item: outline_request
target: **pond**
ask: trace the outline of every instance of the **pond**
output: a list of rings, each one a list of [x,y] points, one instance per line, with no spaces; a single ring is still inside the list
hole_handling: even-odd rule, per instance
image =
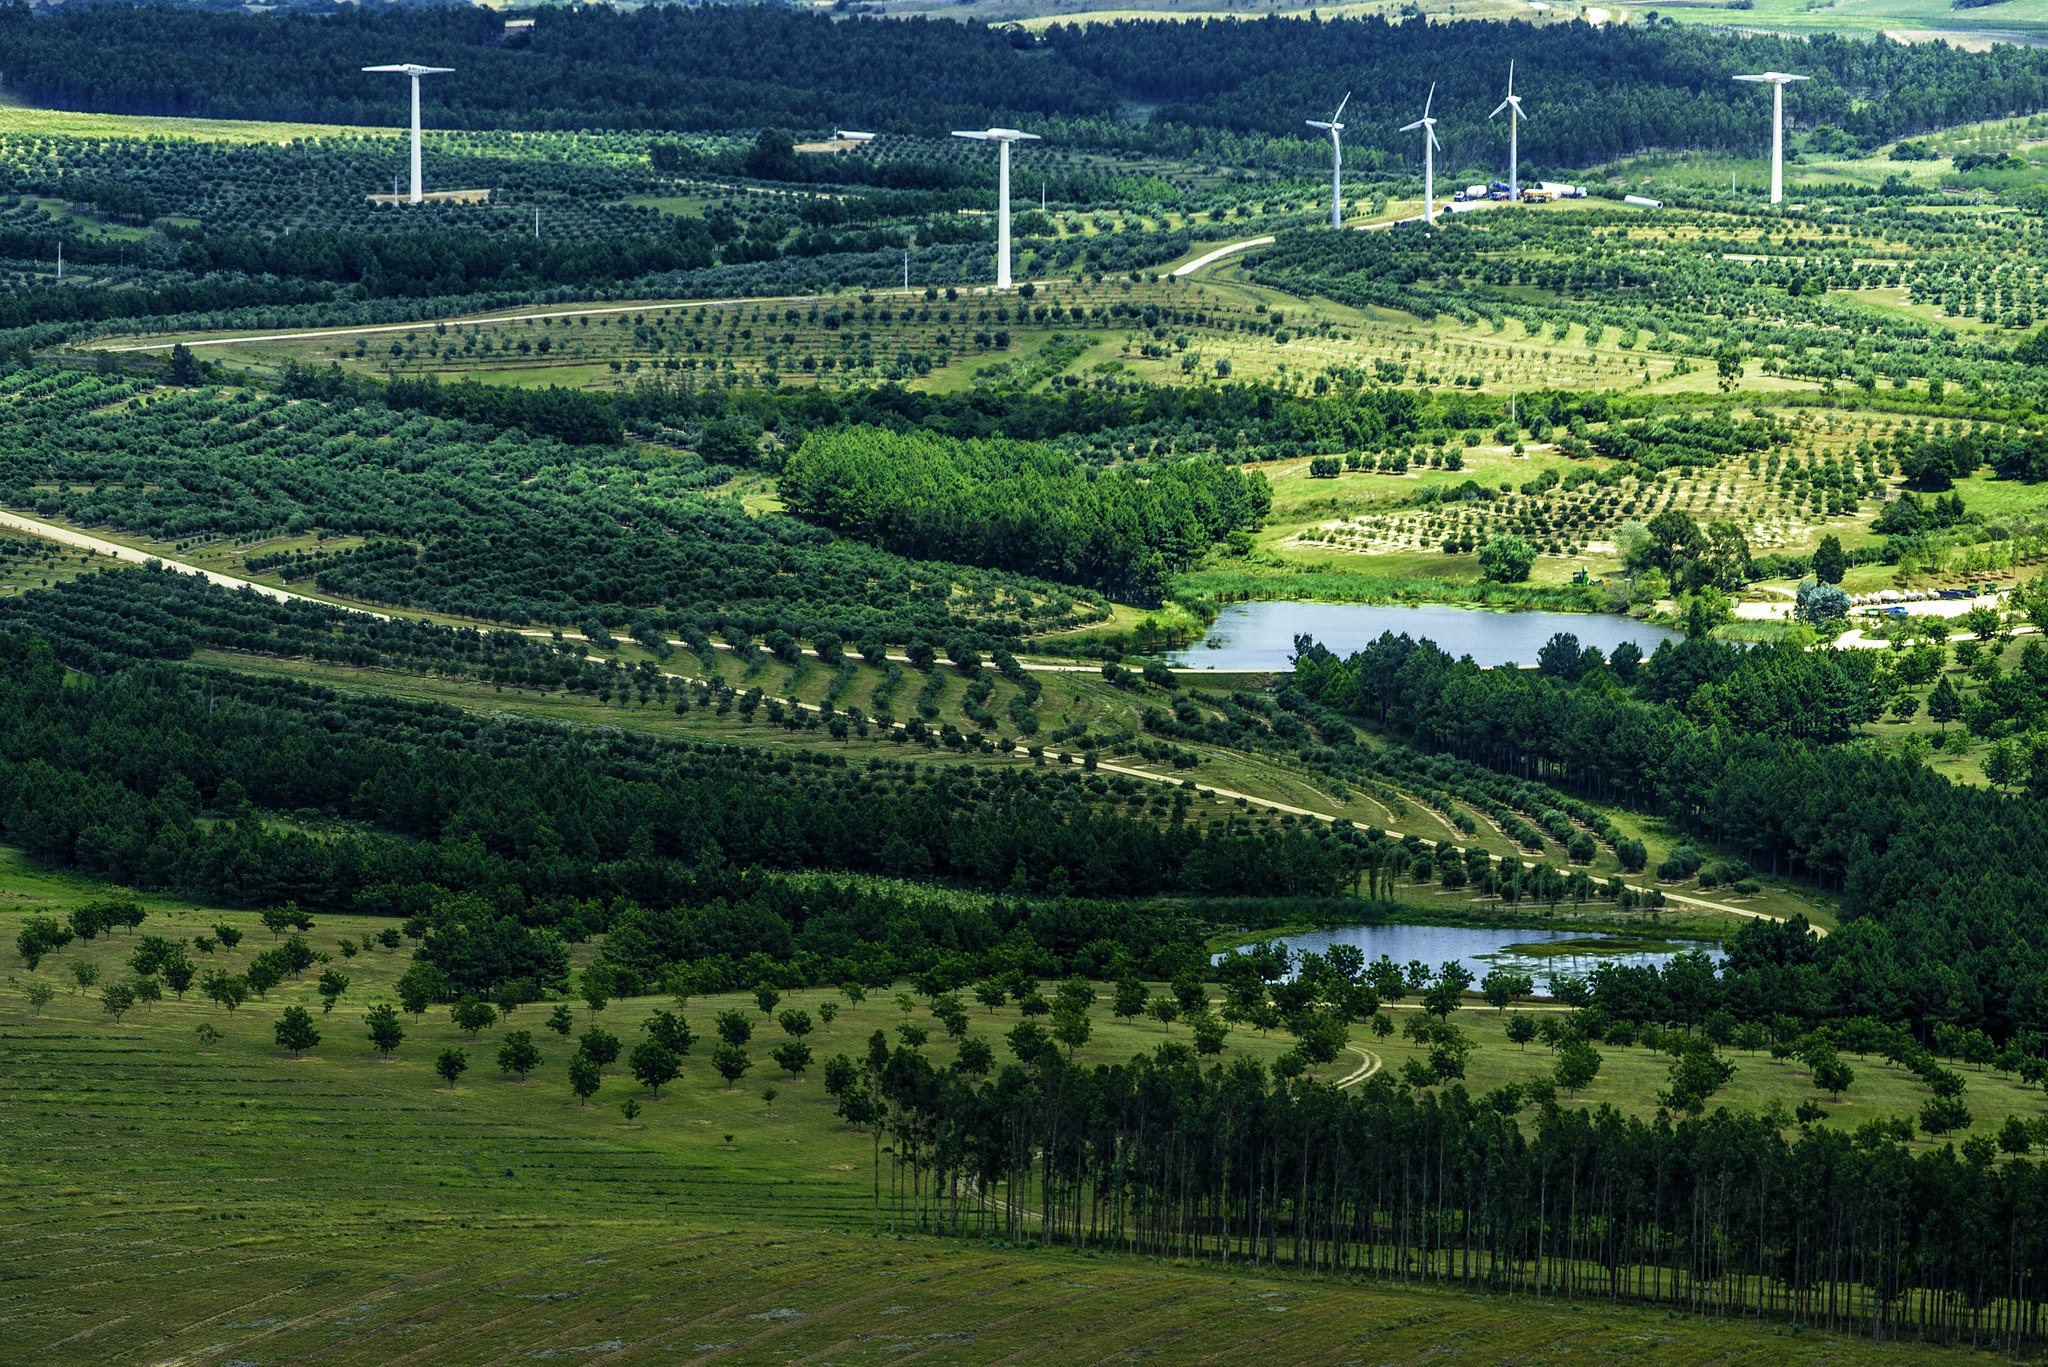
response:
[[[1539,649],[1554,635],[1564,631],[1607,654],[1624,641],[1633,641],[1648,655],[1662,640],[1679,638],[1679,633],[1622,616],[1534,611],[1502,612],[1437,605],[1381,605],[1262,601],[1227,605],[1197,644],[1167,657],[1168,663],[1179,669],[1242,672],[1284,671],[1290,667],[1296,635],[1306,634],[1342,657],[1363,648],[1386,631],[1432,641],[1455,658],[1469,654],[1481,666],[1535,663]]]
[[[1297,952],[1321,952],[1338,943],[1358,946],[1369,964],[1384,955],[1401,966],[1417,959],[1433,968],[1452,959],[1462,963],[1478,979],[1497,966],[1531,974],[1540,988],[1552,974],[1585,975],[1600,964],[1664,965],[1681,953],[1703,948],[1716,962],[1725,956],[1713,942],[1642,940],[1601,937],[1582,930],[1553,930],[1393,924],[1347,926],[1275,938]]]

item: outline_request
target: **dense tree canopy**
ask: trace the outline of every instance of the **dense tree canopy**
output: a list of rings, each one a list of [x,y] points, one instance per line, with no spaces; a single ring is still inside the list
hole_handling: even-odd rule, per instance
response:
[[[2048,1033],[2048,884],[2041,876],[2040,851],[2048,848],[2048,816],[2037,802],[1952,783],[1913,759],[1843,741],[1877,712],[1865,652],[1811,652],[1767,647],[1749,651],[1705,640],[1661,647],[1643,669],[1637,697],[1617,687],[1604,667],[1574,682],[1456,662],[1432,644],[1388,636],[1345,660],[1307,642],[1297,662],[1296,687],[1325,707],[1370,718],[1414,737],[1421,745],[1587,795],[1665,813],[1683,830],[1779,873],[1804,874],[1841,893],[1845,926],[1835,934],[1799,949],[1761,983],[1769,1009],[1812,1014],[1981,1023],[2003,1037],[2019,1029]]]
[[[789,459],[778,486],[784,502],[797,515],[902,554],[992,566],[1104,589],[1120,597],[1158,598],[1168,576],[1188,567],[1231,531],[1255,528],[1272,504],[1266,480],[1212,460],[1160,463],[1099,473],[1043,446],[1011,441],[950,441],[932,436],[854,428],[813,436]]]
[[[1402,164],[1414,151],[1398,127],[1414,117],[1432,80],[1450,158],[1482,162],[1504,151],[1505,135],[1487,121],[1511,55],[1535,117],[1522,136],[1523,163],[1588,164],[1647,147],[1761,148],[1767,138],[1767,98],[1728,79],[1737,72],[1782,68],[1814,77],[1786,92],[1787,115],[1797,123],[1829,125],[1865,147],[1927,129],[2040,108],[2048,94],[2048,56],[2017,46],[1970,54],[1944,45],[1729,34],[1688,26],[1389,22],[1383,19],[1093,23],[1051,27],[1040,45],[996,29],[948,21],[852,22],[758,6],[545,11],[527,43],[506,45],[498,12],[460,9],[348,10],[322,19],[101,6],[36,13],[16,3],[0,25],[0,60],[10,89],[43,105],[117,112],[370,124],[402,122],[403,85],[360,74],[401,46],[417,60],[456,68],[422,87],[430,122],[476,128],[825,129],[847,125],[932,136],[971,123],[1057,121],[1071,138],[1126,144],[1200,135],[1237,151],[1275,138],[1306,152],[1300,119],[1353,89],[1352,159]],[[1115,113],[1126,95],[1157,104],[1150,130],[1121,123]]]

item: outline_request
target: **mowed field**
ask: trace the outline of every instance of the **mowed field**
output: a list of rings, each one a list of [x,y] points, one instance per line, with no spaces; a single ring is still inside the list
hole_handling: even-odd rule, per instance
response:
[[[840,1008],[810,1036],[818,1061],[807,1078],[784,1077],[765,1056],[783,1031],[748,998],[694,998],[683,1009],[700,1040],[680,1079],[654,1098],[614,1064],[590,1105],[579,1105],[564,1081],[573,1042],[545,1028],[552,1005],[531,1004],[470,1040],[440,1008],[405,1020],[407,1036],[390,1060],[370,1048],[361,1019],[405,965],[408,949],[341,951],[387,923],[322,917],[307,938],[352,980],[332,1013],[323,1013],[310,974],[230,1013],[192,993],[113,1018],[75,980],[74,963],[114,980],[143,933],[188,938],[224,921],[246,932],[239,948],[196,958],[233,967],[273,941],[254,915],[152,899],[142,928],[62,950],[40,969],[59,994],[37,1011],[18,959],[0,987],[0,1235],[10,1250],[0,1288],[0,1338],[13,1362],[161,1364],[631,1362],[1414,1362],[1451,1350],[1474,1361],[1940,1362],[1942,1352],[1803,1336],[1625,1307],[1509,1300],[1268,1270],[994,1244],[971,1223],[958,1238],[897,1236],[887,1141],[837,1121],[818,1077],[822,1060],[908,1022],[929,1027],[934,1061],[950,1062],[954,1049],[921,1002],[882,988],[856,1004],[824,989],[787,994],[779,1007]],[[46,874],[10,854],[0,858],[0,929],[11,935],[25,912],[60,913],[102,889]],[[1470,1080],[1475,1089],[1547,1071],[1543,1049],[1507,1045],[1494,1012],[1475,1006],[1457,1017],[1480,1041]],[[1608,1066],[1576,1106],[1608,1101],[1644,1115],[1667,1060],[1642,1049],[1602,1047]],[[1747,1106],[1814,1095],[1800,1065],[1741,1057],[1726,1099]],[[705,1063],[714,1014],[728,1008],[754,1019],[753,1071],[729,1090]],[[1842,1124],[1916,1106],[1912,1080],[1860,1059]],[[1081,1058],[1108,1063],[1157,1044],[1167,1032],[1111,1017],[1105,992]],[[1982,1124],[2041,1109],[2040,1093],[1972,1071],[1968,1096]],[[597,1023],[632,1048],[660,998],[572,1006],[577,1035]],[[1362,1031],[1327,1079],[1403,1062],[1413,1046]],[[292,1003],[311,1011],[323,1038],[300,1058],[276,1047],[272,1023]],[[533,1033],[544,1062],[522,1083],[494,1063],[508,1030]],[[1019,1013],[970,1003],[971,1032],[997,1044]],[[1292,1041],[1238,1029],[1227,1049],[1269,1062]],[[434,1074],[433,1058],[449,1046],[465,1049],[471,1067],[451,1089]]]

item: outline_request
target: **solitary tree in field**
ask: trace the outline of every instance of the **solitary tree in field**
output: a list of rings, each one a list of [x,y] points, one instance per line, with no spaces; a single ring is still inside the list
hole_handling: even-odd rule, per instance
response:
[[[1165,1030],[1170,1033],[1172,1024],[1181,1015],[1181,1009],[1179,1004],[1173,997],[1162,995],[1148,999],[1145,1009],[1148,1016],[1161,1023]]]
[[[779,1068],[792,1077],[802,1077],[806,1072],[812,1056],[811,1046],[799,1039],[792,1039],[776,1046],[769,1052]]]
[[[1092,1023],[1084,1011],[1064,1005],[1053,1014],[1051,1033],[1054,1039],[1066,1047],[1069,1060],[1078,1049],[1087,1043],[1092,1033]]]
[[[135,988],[126,983],[116,982],[103,988],[101,994],[103,1009],[118,1022],[126,1011],[132,1008],[136,1000]]]
[[[529,1031],[518,1030],[507,1034],[496,1057],[502,1071],[518,1075],[521,1082],[525,1082],[531,1072],[541,1066],[542,1057]]]
[[[960,1071],[975,1077],[985,1077],[994,1067],[994,1055],[992,1047],[984,1038],[971,1036],[962,1040],[959,1046],[956,1065]]]
[[[1840,585],[1848,567],[1847,558],[1838,537],[1831,534],[1822,538],[1812,557],[1812,569],[1815,579],[1821,584]]]
[[[367,1012],[365,1017],[369,1039],[380,1054],[388,1057],[401,1043],[405,1035],[398,1013],[390,1003],[378,1003]]]
[[[674,1053],[656,1042],[647,1041],[636,1047],[629,1056],[628,1065],[634,1077],[651,1091],[656,1099],[660,1098],[660,1088],[680,1074],[680,1062]]]
[[[579,986],[579,994],[593,1016],[603,1011],[611,998],[613,986],[611,974],[600,965],[594,965],[583,973]]]
[[[617,1060],[621,1051],[621,1043],[618,1037],[599,1027],[592,1027],[579,1038],[579,1050],[581,1054],[590,1058],[601,1071]]]
[[[743,1075],[752,1067],[752,1063],[744,1048],[737,1044],[727,1042],[719,1045],[714,1051],[712,1058],[714,1067],[726,1081],[728,1090],[732,1090]]]
[[[579,1054],[571,1059],[568,1069],[568,1081],[579,1105],[587,1105],[589,1100],[601,1087],[601,1072],[595,1063],[585,1055]]]
[[[1145,1013],[1149,999],[1149,991],[1141,981],[1134,977],[1126,977],[1118,982],[1114,990],[1112,1010],[1114,1015],[1120,1019],[1130,1021]]]
[[[973,987],[973,995],[991,1013],[1004,1004],[1007,998],[1007,992],[1001,984],[991,979],[984,979]]]
[[[1583,1040],[1574,1039],[1564,1044],[1559,1050],[1554,1071],[1555,1084],[1573,1095],[1590,1084],[1599,1073],[1602,1062],[1601,1055]]]
[[[772,985],[760,984],[754,990],[754,999],[762,1015],[772,1015],[780,1000],[780,993]]]
[[[55,989],[47,980],[39,978],[31,978],[27,984],[26,995],[33,1014],[38,1014],[55,997]]]
[[[1507,1018],[1505,1030],[1508,1040],[1517,1043],[1525,1052],[1527,1043],[1536,1038],[1537,1028],[1535,1021],[1525,1013],[1517,1012]]]
[[[456,1002],[451,1009],[450,1018],[453,1024],[475,1041],[482,1029],[488,1028],[498,1020],[497,1009],[489,1003],[472,997],[464,997]]]
[[[739,1011],[730,1009],[719,1013],[715,1020],[717,1032],[726,1045],[736,1047],[743,1046],[751,1040],[752,1022]]]
[[[1962,715],[1963,705],[1962,698],[1947,676],[1942,676],[1928,698],[1928,710],[1930,717],[1938,723],[1944,736],[1946,725],[1958,719]]]
[[[546,1023],[548,1027],[566,1039],[573,1027],[573,1014],[567,1004],[557,1004],[552,1014]]]
[[[301,1006],[293,1005],[286,1008],[274,1024],[276,1043],[296,1057],[301,1056],[304,1051],[317,1045],[321,1037],[308,1012]]]
[[[467,1053],[458,1047],[450,1046],[442,1050],[436,1060],[435,1067],[437,1073],[452,1090],[458,1079],[467,1070],[468,1064]]]
[[[1817,1088],[1829,1091],[1835,1100],[1839,1100],[1841,1093],[1853,1086],[1854,1074],[1850,1066],[1837,1056],[1831,1055],[1814,1063],[1812,1070],[1813,1081]]]
[[[340,996],[346,992],[351,982],[349,976],[331,968],[323,971],[317,983],[317,990],[323,1001],[323,1014],[331,1013]]]

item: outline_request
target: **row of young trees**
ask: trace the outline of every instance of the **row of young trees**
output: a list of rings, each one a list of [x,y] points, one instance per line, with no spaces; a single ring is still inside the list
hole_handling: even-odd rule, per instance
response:
[[[1890,1122],[1871,1122],[1852,1134],[1821,1125],[1784,1138],[1790,1116],[1726,1112],[1643,1121],[1608,1108],[1567,1108],[1512,1084],[1475,1098],[1458,1083],[1440,1089],[1399,1084],[1383,1071],[1352,1090],[1269,1075],[1248,1058],[1203,1069],[1188,1045],[1170,1042],[1119,1067],[1077,1067],[1048,1047],[983,1084],[879,1039],[867,1058],[829,1060],[825,1073],[848,1119],[876,1126],[876,1224],[1016,1240],[1044,1240],[1226,1265],[1291,1266],[1327,1275],[1775,1320],[1889,1341],[1970,1342],[2024,1356],[2041,1342],[2048,1263],[2048,1172],[2026,1160],[2000,1164],[1988,1138],[1915,1155]],[[880,1145],[891,1138],[889,1200],[883,1204]]]
[[[1329,895],[1353,884],[1364,833],[1290,828],[1280,831],[1121,815],[1123,795],[1072,770],[933,770],[880,758],[859,769],[840,756],[586,733],[219,671],[147,663],[71,688],[47,643],[31,635],[6,636],[0,732],[0,822],[5,838],[47,865],[247,905],[298,904],[412,916],[465,892],[481,897],[489,927],[604,923],[618,905],[689,914],[696,931],[675,931],[675,944],[739,957],[775,948],[790,924],[757,911],[758,891],[720,881],[719,868],[840,869],[1102,896],[1178,890],[1233,895]],[[258,809],[326,814],[361,825],[330,840],[262,821]],[[839,958],[884,935],[851,932],[832,938],[820,920],[810,952]],[[933,952],[960,934],[949,913],[928,925]],[[1084,936],[1082,944],[1117,937],[1119,920]],[[887,907],[878,903],[864,925],[885,925]]]
[[[1072,625],[1101,614],[1057,585],[1003,571],[908,559],[849,541],[785,515],[756,518],[696,491],[700,473],[626,447],[562,442],[488,424],[546,411],[563,428],[606,419],[566,392],[520,401],[484,388],[411,386],[400,396],[419,411],[346,396],[324,401],[245,391],[194,390],[143,399],[141,383],[34,367],[0,377],[0,397],[19,424],[15,444],[0,456],[0,501],[89,525],[104,523],[164,539],[325,530],[367,537],[371,543],[322,561],[317,579],[329,593],[498,621],[576,623],[594,614],[622,624],[647,611],[686,616],[706,629],[789,630],[806,638],[829,628],[850,639],[875,631],[897,641],[967,635],[1013,643],[1020,628]]]

